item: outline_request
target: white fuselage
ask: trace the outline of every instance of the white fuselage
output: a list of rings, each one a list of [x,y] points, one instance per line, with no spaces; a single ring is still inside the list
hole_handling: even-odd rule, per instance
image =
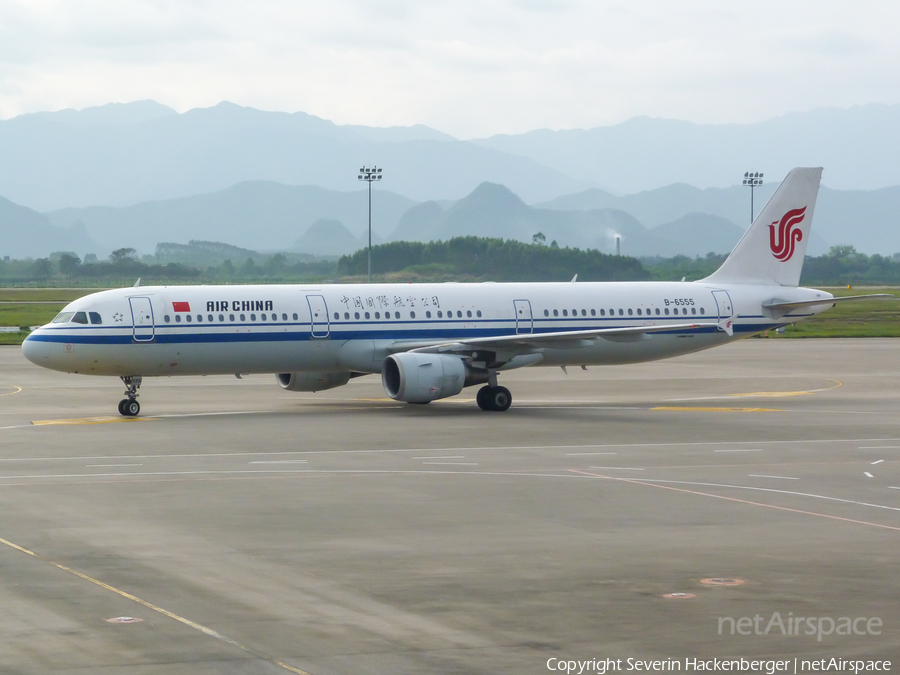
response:
[[[70,303],[63,312],[87,318],[85,323],[66,321],[48,324],[34,331],[23,344],[24,355],[36,364],[63,372],[120,376],[161,376],[249,373],[332,372],[376,373],[388,355],[404,350],[404,342],[417,345],[493,336],[693,323],[708,325],[705,330],[646,333],[633,338],[600,338],[540,348],[541,359],[521,364],[566,365],[617,364],[654,360],[693,352],[801,320],[829,308],[828,304],[802,308],[784,315],[762,309],[768,301],[805,301],[832,297],[826,291],[771,285],[727,285],[698,282],[617,282],[613,283],[528,283],[188,286],[124,288],[96,293]],[[733,335],[716,327],[732,319]]]

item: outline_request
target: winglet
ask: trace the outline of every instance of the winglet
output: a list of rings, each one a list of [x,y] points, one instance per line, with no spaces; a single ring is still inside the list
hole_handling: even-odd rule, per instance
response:
[[[729,337],[733,336],[734,329],[733,326],[733,316],[721,322],[717,325],[717,329],[722,332],[725,332]]]

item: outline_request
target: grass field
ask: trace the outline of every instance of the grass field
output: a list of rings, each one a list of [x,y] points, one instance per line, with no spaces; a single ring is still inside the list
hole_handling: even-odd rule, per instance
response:
[[[900,288],[842,288],[826,288],[835,296],[858,295],[873,293],[887,293],[895,296],[898,300],[867,300],[843,303],[812,319],[787,328],[784,334],[769,333],[768,337],[779,339],[825,337],[900,337]],[[32,326],[47,323],[69,302],[100,289],[0,289],[0,326]],[[20,344],[27,334],[27,330],[16,333],[0,333],[0,344]]]

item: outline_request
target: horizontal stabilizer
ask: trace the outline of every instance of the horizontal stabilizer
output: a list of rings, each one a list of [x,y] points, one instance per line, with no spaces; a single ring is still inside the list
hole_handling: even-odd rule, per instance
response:
[[[847,301],[879,299],[900,299],[896,296],[888,294],[870,294],[865,295],[834,297],[802,301],[787,301],[773,300],[762,303],[763,308],[772,310],[777,309],[791,310],[796,308],[829,305]]]

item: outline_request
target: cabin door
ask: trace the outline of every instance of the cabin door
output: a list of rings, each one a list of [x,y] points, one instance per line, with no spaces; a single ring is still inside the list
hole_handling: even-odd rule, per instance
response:
[[[155,333],[152,309],[150,299],[145,297],[133,297],[129,299],[133,320],[133,337],[136,342],[149,342],[154,340]]]
[[[733,304],[727,291],[720,290],[711,292],[716,302],[718,318],[721,321],[726,319],[733,318],[734,314]]]
[[[327,306],[324,297],[320,295],[308,295],[307,300],[310,311],[311,336],[314,338],[327,338],[330,332],[330,329]]]
[[[514,308],[516,316],[516,334],[531,334],[533,331],[533,319],[531,306],[529,300],[519,299],[521,300],[514,300]]]

